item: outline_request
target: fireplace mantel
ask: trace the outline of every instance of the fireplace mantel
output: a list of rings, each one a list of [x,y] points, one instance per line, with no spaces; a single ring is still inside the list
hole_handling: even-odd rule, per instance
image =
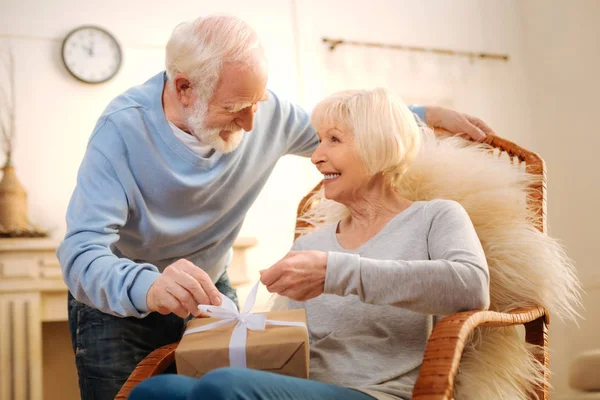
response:
[[[0,239],[0,400],[36,400],[65,399],[63,385],[56,384],[52,379],[44,379],[44,374],[50,373],[55,368],[63,368],[65,362],[72,363],[73,355],[65,353],[64,345],[61,352],[54,352],[49,359],[44,360],[43,354],[52,349],[44,349],[44,343],[48,344],[53,341],[43,337],[43,323],[67,321],[67,289],[63,280],[61,269],[55,254],[59,242],[52,239]],[[256,245],[256,238],[239,238],[234,245],[234,256],[229,271],[232,284],[237,287],[247,283],[245,250]],[[69,334],[65,323],[60,335],[63,342]],[[52,382],[52,387],[44,388],[43,382]],[[77,385],[73,379],[68,385]],[[57,393],[52,393],[54,388],[59,389]]]

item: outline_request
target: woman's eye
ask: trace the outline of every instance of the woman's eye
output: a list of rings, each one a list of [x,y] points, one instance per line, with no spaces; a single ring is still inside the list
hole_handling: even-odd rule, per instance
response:
[[[331,141],[335,142],[339,142],[339,139],[337,137],[333,136],[331,137]]]

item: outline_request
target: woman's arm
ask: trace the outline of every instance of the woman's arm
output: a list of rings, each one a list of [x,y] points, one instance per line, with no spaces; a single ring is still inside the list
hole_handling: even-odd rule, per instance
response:
[[[431,260],[402,261],[390,260],[379,260],[361,257],[355,254],[328,252],[324,293],[335,294],[340,296],[357,295],[364,302],[372,304],[387,304],[429,314],[444,315],[465,310],[484,309],[489,306],[489,275],[486,261],[479,239],[465,210],[456,201],[430,202],[431,209],[425,211],[434,214],[427,240]],[[391,242],[390,246],[400,244]]]

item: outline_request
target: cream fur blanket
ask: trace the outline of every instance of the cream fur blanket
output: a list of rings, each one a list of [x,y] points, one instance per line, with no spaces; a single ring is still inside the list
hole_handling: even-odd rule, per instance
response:
[[[490,156],[490,146],[470,143],[458,137],[439,139],[427,136],[421,153],[400,184],[400,193],[410,199],[419,200],[443,198],[456,200],[466,209],[473,223],[484,249],[490,270],[491,300],[490,310],[502,312],[533,304],[545,307],[551,316],[563,319],[575,319],[580,302],[580,287],[573,264],[557,241],[535,229],[536,211],[527,206],[527,197],[531,186],[539,177],[526,173],[523,166],[510,163],[507,158]],[[469,399],[529,399],[539,375],[540,366],[531,355],[532,348],[525,343],[515,327],[507,328],[478,328],[464,352],[456,383],[455,396],[457,400]]]
[[[535,229],[536,212],[527,206],[527,197],[532,182],[539,178],[525,172],[523,166],[512,164],[505,158],[490,155],[491,147],[481,144],[474,144],[457,137],[440,139],[426,134],[421,152],[398,186],[402,196],[412,200],[426,200],[441,198],[456,200],[466,209],[475,227],[487,257],[491,280],[491,310],[502,312],[533,304],[545,307],[553,318],[574,319],[578,316],[577,309],[580,305],[580,285],[576,277],[573,264],[556,240]],[[455,387],[456,400],[487,399],[528,399],[541,375],[537,372],[542,368],[531,354],[532,348],[525,343],[515,327],[505,328],[478,328],[466,348],[460,366]]]

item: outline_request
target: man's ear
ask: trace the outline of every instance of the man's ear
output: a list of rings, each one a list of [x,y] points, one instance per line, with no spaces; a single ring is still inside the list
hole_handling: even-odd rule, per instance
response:
[[[193,92],[190,81],[186,75],[182,73],[178,73],[174,79],[174,84],[177,96],[181,103],[185,106],[190,106],[193,102]]]

